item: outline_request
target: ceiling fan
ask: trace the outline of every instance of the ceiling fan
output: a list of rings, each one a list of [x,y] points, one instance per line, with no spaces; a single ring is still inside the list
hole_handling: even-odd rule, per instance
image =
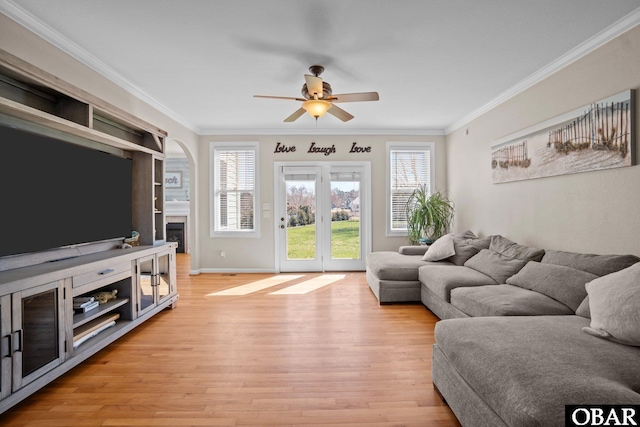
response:
[[[329,83],[323,81],[319,76],[324,71],[324,67],[317,65],[312,65],[308,70],[314,75],[304,74],[306,83],[302,87],[302,98],[296,97],[269,96],[267,95],[253,95],[257,98],[263,98],[293,100],[302,102],[302,106],[296,111],[284,120],[284,122],[292,122],[296,120],[306,112],[317,120],[327,112],[345,122],[354,118],[354,116],[333,104],[349,102],[375,101],[379,100],[379,96],[377,92],[367,92],[343,94],[332,94],[332,89]]]

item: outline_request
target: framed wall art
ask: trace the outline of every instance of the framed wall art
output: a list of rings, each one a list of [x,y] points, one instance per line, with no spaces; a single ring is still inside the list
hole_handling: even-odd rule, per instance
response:
[[[580,108],[492,142],[491,162],[493,183],[500,183],[591,171],[630,166],[634,164],[635,142],[634,115],[635,103],[633,90],[629,90]]]
[[[165,174],[165,184],[166,188],[181,188],[182,186],[182,173],[179,171],[166,171]]]

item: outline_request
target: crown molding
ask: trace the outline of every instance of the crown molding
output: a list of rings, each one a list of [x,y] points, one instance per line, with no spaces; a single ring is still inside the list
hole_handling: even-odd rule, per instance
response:
[[[12,0],[0,0],[0,11],[11,19],[39,36],[51,44],[122,88],[132,95],[148,104],[165,115],[197,134],[201,133],[200,129],[196,126],[177,114],[149,95],[124,77],[114,69],[53,29],[19,6]]]
[[[547,78],[627,31],[640,24],[640,7],[635,10],[616,22],[580,44],[565,54],[523,80],[473,112],[453,123],[444,130],[447,135],[460,128],[522,92]]]

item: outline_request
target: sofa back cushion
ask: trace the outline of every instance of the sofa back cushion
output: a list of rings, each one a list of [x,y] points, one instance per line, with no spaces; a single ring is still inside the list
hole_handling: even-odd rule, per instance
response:
[[[626,268],[640,261],[639,257],[632,255],[605,255],[585,254],[551,250],[547,250],[544,255],[541,262],[547,264],[552,264],[561,265],[588,272],[599,276],[603,276]]]
[[[468,230],[463,233],[453,235],[454,250],[456,254],[446,259],[456,265],[461,266],[469,259],[478,253],[481,249],[488,249],[490,244],[490,237],[481,239],[477,238],[475,234],[469,230]]]
[[[490,277],[499,284],[505,284],[507,279],[520,271],[526,265],[527,261],[509,257],[488,249],[482,249],[479,253],[465,262],[464,266],[471,268]]]
[[[543,258],[545,251],[542,249],[534,248],[518,244],[500,235],[491,236],[489,249],[493,251],[501,254],[507,257],[514,258],[526,261],[539,261]]]
[[[576,310],[575,314],[582,317],[588,318],[590,319],[591,317],[589,303],[589,296],[587,295]]]
[[[398,253],[402,255],[418,255],[423,256],[429,248],[429,246],[423,245],[410,245],[406,246],[400,246],[398,250]]]
[[[565,305],[570,308],[575,312],[587,295],[585,284],[599,277],[584,271],[560,265],[549,264],[545,264],[538,262],[530,261],[515,275],[507,279],[506,283],[543,294]]]

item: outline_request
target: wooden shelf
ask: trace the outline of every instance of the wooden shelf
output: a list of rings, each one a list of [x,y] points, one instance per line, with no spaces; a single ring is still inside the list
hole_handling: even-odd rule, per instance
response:
[[[150,154],[160,154],[158,151],[130,142],[96,130],[59,117],[55,115],[24,105],[6,98],[0,97],[0,114],[20,119],[32,124],[38,125],[92,141],[96,141],[122,150],[131,151],[138,151]]]
[[[164,153],[164,142],[167,132],[45,71],[34,66],[4,50],[0,49],[0,81],[0,96],[48,113],[96,130],[100,134],[109,135],[117,139],[127,141],[138,147],[148,149],[156,153]]]
[[[117,299],[111,300],[104,304],[100,304],[97,308],[93,309],[84,313],[75,313],[73,316],[73,328],[76,328],[99,317],[104,314],[114,310],[119,307],[126,304],[131,300],[128,298],[115,298]]]

